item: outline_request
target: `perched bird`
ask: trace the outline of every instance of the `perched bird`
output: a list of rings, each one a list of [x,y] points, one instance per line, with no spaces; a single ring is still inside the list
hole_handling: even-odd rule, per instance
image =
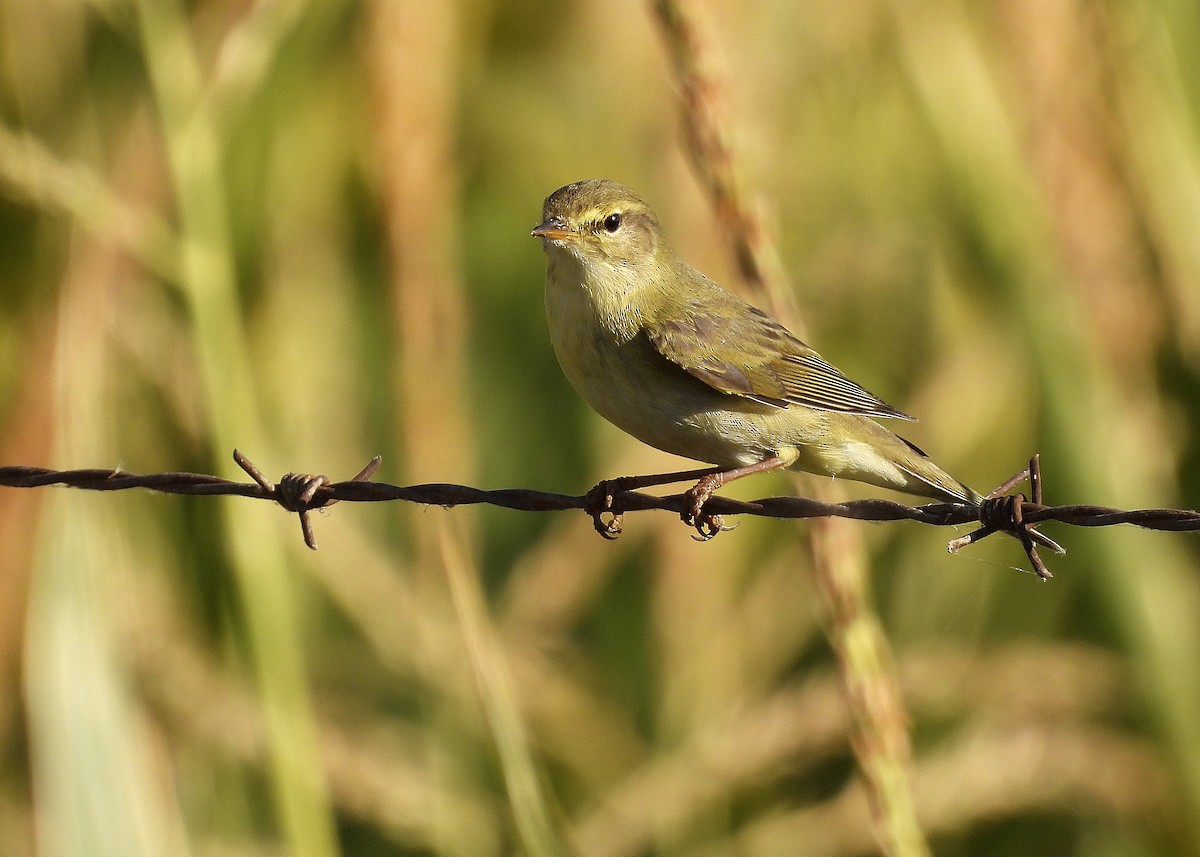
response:
[[[912,419],[853,382],[769,315],[720,287],[681,258],[667,241],[658,217],[636,192],[614,181],[593,178],[559,188],[545,200],[542,221],[531,233],[542,240],[547,259],[545,303],[551,342],[566,377],[591,407],[617,427],[661,450],[717,466],[690,489],[691,509],[683,518],[696,525],[704,502],[723,483],[753,473],[782,467],[849,479],[943,501],[978,503],[983,497],[937,467],[921,450],[876,422],[878,418]],[[637,486],[682,480],[683,473],[644,478]]]

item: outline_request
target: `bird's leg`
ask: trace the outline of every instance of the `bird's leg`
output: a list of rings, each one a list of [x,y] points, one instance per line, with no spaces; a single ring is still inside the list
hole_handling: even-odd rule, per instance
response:
[[[602,480],[585,494],[585,512],[593,518],[594,527],[599,534],[608,539],[614,539],[620,534],[622,526],[622,512],[614,507],[614,495],[624,492],[652,486],[688,481],[719,472],[719,468],[710,467],[685,471],[622,477]],[[611,515],[607,520],[602,516]]]
[[[715,537],[718,533],[733,527],[725,527],[721,515],[703,513],[703,507],[709,498],[721,487],[730,482],[743,477],[788,466],[795,461],[795,456],[775,455],[755,463],[728,470],[717,470],[704,473],[696,484],[684,494],[686,504],[681,516],[683,521],[696,529],[700,540],[705,541]]]

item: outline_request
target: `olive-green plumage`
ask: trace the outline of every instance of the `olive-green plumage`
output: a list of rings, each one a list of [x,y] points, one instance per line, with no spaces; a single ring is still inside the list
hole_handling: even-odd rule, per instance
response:
[[[941,500],[977,502],[981,497],[934,465],[919,449],[881,426],[873,417],[911,419],[850,380],[768,315],[721,288],[678,256],[666,241],[659,219],[639,195],[614,181],[592,179],[562,187],[545,200],[542,222],[532,233],[542,239],[548,262],[545,297],[550,336],[561,366],[575,389],[601,415],[636,438],[665,451],[733,470],[778,456],[786,466],[825,475],[847,478]]]

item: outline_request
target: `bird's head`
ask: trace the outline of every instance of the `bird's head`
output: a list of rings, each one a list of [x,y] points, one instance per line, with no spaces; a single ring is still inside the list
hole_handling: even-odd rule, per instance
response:
[[[603,179],[587,179],[559,188],[545,200],[542,221],[530,234],[542,239],[548,257],[562,251],[575,257],[588,273],[603,276],[606,268],[635,273],[640,267],[655,264],[664,245],[661,223],[648,205],[636,192],[616,182]]]

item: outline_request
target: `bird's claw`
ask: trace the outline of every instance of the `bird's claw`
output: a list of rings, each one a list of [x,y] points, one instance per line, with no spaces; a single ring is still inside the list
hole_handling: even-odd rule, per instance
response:
[[[722,532],[726,532],[736,529],[739,524],[726,525],[723,520],[723,515],[702,513],[689,523],[697,530],[697,534],[691,537],[697,541],[707,542]]]
[[[710,540],[720,533],[734,529],[737,525],[725,525],[721,515],[704,512],[703,507],[722,482],[715,475],[711,474],[702,478],[684,494],[685,506],[680,518],[686,523],[696,529],[697,533],[693,538],[702,542]]]
[[[616,540],[621,533],[623,528],[623,515],[618,512],[601,512],[593,517],[593,524],[596,531],[604,538],[608,540]],[[606,521],[605,515],[609,516]]]
[[[605,539],[614,540],[621,534],[623,526],[623,516],[622,512],[614,508],[614,490],[610,480],[602,480],[585,494],[584,511],[592,517],[594,529]]]

